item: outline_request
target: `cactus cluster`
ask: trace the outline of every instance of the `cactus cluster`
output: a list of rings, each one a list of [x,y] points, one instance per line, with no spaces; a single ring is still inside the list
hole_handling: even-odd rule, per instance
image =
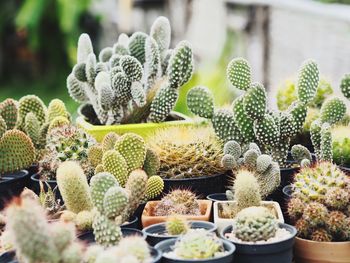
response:
[[[77,62],[67,80],[67,86],[69,93],[73,99],[80,103],[87,103],[92,105],[100,124],[111,124],[149,122],[163,122],[174,107],[178,97],[179,88],[191,79],[193,68],[193,54],[189,43],[185,41],[180,42],[174,49],[170,49],[171,30],[169,20],[164,17],[158,17],[153,24],[149,35],[142,32],[136,32],[129,37],[125,34],[121,34],[117,42],[113,46],[102,49],[97,57],[94,53],[90,37],[85,33],[80,36],[78,43],[78,49]]]
[[[222,174],[226,170],[219,164],[222,157],[222,145],[215,135],[209,127],[174,127],[157,131],[154,135],[149,138],[148,146],[155,151],[159,157],[160,163],[159,175],[164,178],[170,178],[174,179],[185,178],[189,178]]]
[[[48,223],[46,220],[44,209],[35,201],[29,198],[16,198],[9,206],[6,211],[6,216],[7,220],[6,231],[9,235],[14,248],[15,248],[17,256],[25,262],[69,263],[79,263],[83,257],[83,248],[75,239],[74,226],[70,224],[62,222]]]
[[[201,213],[199,203],[196,195],[192,192],[188,190],[175,189],[170,192],[162,198],[156,206],[154,210],[154,216],[169,216],[174,214],[179,215],[200,215]]]
[[[266,154],[262,154],[260,149],[258,145],[254,143],[250,143],[250,144],[242,148],[239,143],[233,140],[227,141],[224,146],[224,155],[221,161],[223,167],[227,169],[232,169],[238,171],[243,168],[249,171],[249,173],[253,173],[257,180],[260,188],[260,195],[264,198],[270,194],[279,186],[281,178],[279,166],[277,162],[273,161],[272,157]],[[233,189],[229,189],[226,193],[227,193],[228,198],[233,197]]]
[[[258,142],[264,149],[272,155],[273,159],[277,161],[281,167],[285,167],[290,141],[302,128],[307,112],[307,105],[315,96],[319,80],[319,74],[317,64],[312,60],[305,61],[300,70],[297,87],[298,93],[298,100],[293,103],[286,111],[274,111],[267,109],[267,96],[265,88],[261,83],[251,83],[251,69],[248,62],[242,58],[236,58],[231,61],[227,68],[227,75],[229,80],[234,87],[245,92],[233,101],[232,106],[232,110],[215,109],[212,95],[208,88],[204,87],[196,87],[190,90],[187,96],[187,104],[189,108],[193,113],[205,118],[211,119],[215,131],[218,137],[225,142],[230,140],[234,140],[240,143]]]
[[[331,135],[332,133],[332,143],[333,159],[335,163],[343,166],[350,167],[350,127],[348,126],[339,125],[332,128]]]
[[[244,209],[239,212],[236,216],[234,220],[233,227],[233,233],[236,237],[242,241],[249,242],[265,241],[275,236],[276,232],[278,228],[278,223],[276,219],[267,208],[261,207],[253,206]]]
[[[189,224],[185,218],[177,215],[172,215],[168,217],[166,221],[166,230],[169,235],[179,235],[184,234],[188,231],[190,227]]]
[[[334,165],[328,162],[322,162],[311,168],[309,167],[304,168],[296,175],[294,184],[292,198],[288,204],[288,213],[298,231],[298,235],[303,238],[310,239],[316,241],[341,241],[350,240],[350,233],[349,224],[350,216],[349,212],[350,190],[350,180],[343,172]]]
[[[181,259],[194,260],[200,260],[214,258],[220,255],[224,252],[224,248],[222,240],[215,235],[215,233],[208,232],[207,230],[201,229],[191,229],[185,234],[180,237],[176,242],[174,246],[173,250],[176,256]]]
[[[82,167],[86,176],[89,178],[94,174],[94,168],[90,164],[88,160],[88,152],[89,148],[96,144],[95,139],[81,129],[71,124],[65,124],[61,126],[53,128],[47,133],[47,144],[46,142],[45,152],[39,162],[40,173],[43,178],[55,180],[56,176],[56,170],[61,163],[65,161],[77,161]]]

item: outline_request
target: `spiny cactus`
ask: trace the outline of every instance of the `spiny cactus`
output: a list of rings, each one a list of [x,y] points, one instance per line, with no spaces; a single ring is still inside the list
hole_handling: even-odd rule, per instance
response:
[[[174,253],[181,259],[193,260],[208,259],[216,257],[220,252],[224,252],[224,248],[222,240],[215,235],[215,233],[208,232],[207,230],[201,229],[192,229],[185,234],[180,237],[176,242],[174,246]]]
[[[9,98],[4,101],[0,103],[0,115],[6,124],[6,128],[9,130],[13,129],[16,127],[18,116],[18,109],[17,102],[14,100]]]
[[[226,169],[231,169],[238,171],[243,168],[244,169],[248,169],[249,173],[252,173],[256,178],[260,189],[260,193],[263,198],[270,194],[279,186],[281,178],[280,173],[279,165],[271,159],[273,158],[266,154],[261,154],[260,148],[254,143],[250,143],[247,148],[243,153],[241,147],[238,142],[234,141],[228,141],[224,146],[224,155],[221,161],[222,166]],[[230,198],[234,196],[234,187],[230,187],[231,189],[227,190],[226,193],[227,197]]]
[[[175,179],[182,178],[190,178],[220,174],[224,172],[223,168],[220,164],[220,160],[222,157],[222,145],[220,141],[218,141],[211,129],[206,127],[174,127],[157,131],[149,138],[148,143],[149,147],[155,151],[159,158],[160,162],[159,175],[164,178],[171,178]]]
[[[305,61],[300,70],[298,82],[298,99],[284,112],[279,111],[275,112],[267,109],[267,97],[265,89],[260,83],[251,83],[251,70],[247,61],[241,58],[231,60],[227,68],[227,75],[229,80],[234,87],[246,92],[232,102],[232,112],[227,110],[212,110],[213,100],[212,95],[208,89],[201,87],[195,87],[187,94],[187,103],[189,108],[193,113],[206,118],[211,119],[214,129],[218,137],[225,142],[231,140],[235,140],[241,143],[248,143],[256,140],[282,167],[287,165],[286,161],[288,153],[290,141],[302,128],[307,112],[307,105],[315,96],[319,80],[319,74],[317,66],[314,61]],[[227,157],[224,163],[230,163],[234,159]]]
[[[56,177],[58,186],[63,199],[67,209],[75,213],[78,213],[82,211],[86,210],[88,211],[92,209],[92,205],[91,196],[89,190],[89,186],[84,172],[77,162],[68,161],[62,163],[58,168]]]
[[[350,99],[350,74],[345,74],[341,81],[340,87],[341,91],[345,98]]]
[[[162,198],[155,208],[154,213],[157,216],[166,216],[174,214],[183,215],[200,215],[199,204],[196,195],[192,192],[188,190],[183,190],[177,189],[170,192]]]
[[[162,178],[159,176],[153,175],[155,176],[150,176],[147,181],[146,190],[145,196],[147,200],[150,200],[155,198],[160,195],[163,190],[164,186],[164,182]]]
[[[342,120],[346,112],[346,106],[344,101],[339,98],[335,97],[329,99],[324,102],[321,108],[320,117],[321,121],[324,123],[326,122],[332,125]]]
[[[293,187],[293,197],[289,202],[288,207],[288,211],[298,231],[300,237],[322,242],[323,241],[339,241],[350,240],[348,223],[349,219],[348,209],[348,205],[350,198],[350,193],[349,189],[350,181],[346,175],[333,164],[326,162],[322,162],[311,168],[304,168],[296,175]]]
[[[267,208],[254,206],[252,207],[246,208],[239,212],[236,216],[234,220],[233,227],[233,232],[236,237],[243,241],[249,242],[253,242],[265,240],[274,237],[276,232],[278,228],[277,220],[276,219]]]
[[[17,255],[27,262],[47,262],[51,263],[66,262],[79,263],[82,257],[82,248],[74,239],[75,235],[73,226],[62,222],[58,222],[50,224],[46,221],[44,210],[40,206],[40,205],[30,198],[15,199],[7,209],[7,230],[11,236]]]
[[[349,126],[345,126],[342,125],[333,127],[331,132],[332,136],[332,143],[333,159],[336,164],[346,166],[350,166],[350,130]]]
[[[189,224],[186,219],[180,216],[175,215],[171,215],[173,216],[168,217],[166,223],[166,229],[168,234],[171,235],[176,235],[185,234],[189,229]]]
[[[164,121],[176,103],[178,96],[178,89],[191,79],[193,68],[193,54],[189,43],[185,41],[180,42],[173,50],[169,49],[171,31],[169,21],[164,17],[159,17],[152,26],[150,35],[140,32],[136,32],[129,38],[123,33],[113,47],[102,48],[97,60],[92,47],[91,40],[87,34],[82,34],[79,39],[77,64],[73,67],[72,72],[67,79],[67,86],[70,96],[78,102],[91,104],[97,116],[99,123],[104,124],[136,123],[148,121],[155,122]]]

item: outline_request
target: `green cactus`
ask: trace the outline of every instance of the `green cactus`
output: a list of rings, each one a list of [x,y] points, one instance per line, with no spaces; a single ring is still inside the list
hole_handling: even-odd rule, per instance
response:
[[[18,116],[18,109],[17,102],[14,100],[9,98],[4,101],[0,103],[0,116],[2,117],[6,124],[8,130],[14,129],[16,127]]]
[[[22,132],[18,130],[14,129],[15,130],[9,130],[3,133],[3,134],[0,138],[0,175],[5,174],[10,172],[14,172],[28,167],[34,163],[35,157],[35,149],[33,144],[31,140],[27,135]]]
[[[150,177],[149,177],[147,181],[146,189],[146,193],[145,194],[147,199],[153,199],[158,196],[160,195],[163,190],[164,186],[164,182],[162,178],[160,176],[154,175]]]
[[[312,143],[314,147],[315,152],[317,159],[320,159],[321,157],[321,130],[322,124],[320,120],[318,119],[313,122],[312,123],[310,129],[310,136]]]
[[[340,87],[341,91],[345,98],[350,99],[350,74],[346,74],[346,76],[345,74],[341,81]]]
[[[202,86],[198,86],[193,88],[188,92],[187,99],[187,105],[190,110],[195,114],[201,117],[209,119],[213,117],[214,111],[214,100],[213,95],[210,90],[206,87]]]
[[[312,60],[308,60],[303,63],[303,64],[300,69],[298,78],[297,87],[298,96],[300,101],[307,104],[308,103],[313,100],[316,94],[317,89],[319,82],[319,72],[317,64]]]
[[[267,101],[265,88],[259,83],[253,83],[252,85],[247,91],[244,96],[244,110],[246,113],[252,120],[263,119],[265,115],[266,111],[266,107]]]
[[[233,232],[236,237],[243,241],[250,242],[254,242],[266,240],[270,238],[274,237],[278,227],[277,220],[266,207],[260,207],[252,206],[244,209],[238,213],[234,220],[233,228]]]
[[[169,217],[168,217],[166,221],[166,230],[169,235],[178,235],[185,234],[189,229],[189,225],[186,219],[180,216],[174,215]]]
[[[235,122],[233,114],[230,111],[222,109],[220,110],[215,111],[212,120],[213,127],[215,131],[215,132],[220,139],[225,142],[232,140],[240,141],[242,140],[242,136],[236,123]]]
[[[122,239],[116,248],[114,248],[114,253],[115,257],[113,259],[117,258],[122,260],[121,262],[127,263],[130,262],[151,262],[152,258],[149,246],[146,241],[142,237],[136,236],[130,236]]]
[[[346,166],[350,166],[350,137],[349,139],[350,132],[349,127],[340,125],[332,128],[332,138],[333,144],[332,142],[333,159],[336,164]]]
[[[58,186],[63,199],[68,210],[77,213],[86,210],[88,211],[92,209],[92,202],[88,184],[87,179],[81,167],[76,162],[68,161],[61,164],[57,170],[57,173],[56,177]]]
[[[49,122],[53,121],[56,117],[64,117],[68,119],[69,119],[69,114],[63,101],[62,101],[58,99],[54,99],[49,103],[47,111],[48,120]]]
[[[145,160],[143,166],[143,168],[149,177],[156,175],[160,167],[160,160],[158,155],[157,152],[150,148],[147,148],[146,153]]]
[[[320,148],[321,154],[321,160],[324,161],[332,162],[333,158],[332,145],[332,141],[331,128],[329,124],[328,123],[324,123],[321,128],[321,144]]]
[[[189,44],[185,41],[180,42],[174,50],[169,49],[171,35],[170,22],[164,17],[160,17],[152,24],[150,35],[140,32],[135,32],[129,39],[125,34],[121,34],[114,46],[102,49],[97,59],[92,48],[91,41],[87,34],[82,34],[78,42],[78,60],[67,80],[67,86],[70,96],[79,103],[90,103],[97,116],[97,121],[103,124],[137,123],[146,121],[157,122],[164,121],[175,105],[178,95],[178,89],[191,79],[193,68],[193,53]]]
[[[102,162],[103,152],[103,148],[99,145],[94,145],[89,148],[87,153],[89,162],[95,169],[99,164],[103,163]]]
[[[74,224],[75,222],[76,228],[80,231],[88,231],[92,229],[93,216],[93,212],[84,210],[84,211],[79,212],[74,219]]]
[[[104,152],[114,149],[115,144],[119,137],[120,136],[113,132],[111,132],[104,136],[104,138],[102,140],[101,144],[103,151]]]
[[[127,164],[125,160],[121,154],[118,151],[114,150],[109,150],[103,154],[102,162],[104,170],[107,172],[109,172],[115,176],[115,177],[122,186],[125,185],[128,175]]]
[[[185,234],[180,237],[176,242],[174,246],[174,252],[180,259],[189,260],[197,260],[210,259],[216,257],[220,252],[224,252],[224,247],[222,242],[220,238],[218,238],[215,234],[203,229],[191,229]]]
[[[293,145],[293,147],[291,149],[291,154],[293,158],[296,162],[300,163],[304,160],[306,159],[310,161],[310,162],[312,161],[312,157],[310,151],[305,147],[299,144],[297,145]]]
[[[344,102],[344,101],[339,98],[335,97],[336,98],[331,98],[325,101],[321,107],[320,118],[323,123],[326,122],[332,125],[342,120],[346,112],[346,106]]]
[[[248,141],[250,141],[254,140],[254,131],[253,129],[254,119],[252,119],[248,113],[244,108],[244,103],[243,101],[247,98],[245,97],[241,96],[237,98],[233,102],[232,106],[233,110],[233,114],[235,123],[239,129],[242,136],[244,138]]]
[[[227,70],[227,76],[232,85],[236,88],[242,90],[247,90],[250,88],[251,80],[251,69],[249,64],[245,59],[241,58],[236,58],[231,61],[228,65]]]
[[[25,121],[25,119],[28,113],[32,112],[35,116],[39,122],[40,126],[44,124],[46,122],[47,116],[47,111],[46,107],[40,98],[34,95],[28,95],[23,97],[19,100],[18,113],[18,126],[20,129],[24,129]]]

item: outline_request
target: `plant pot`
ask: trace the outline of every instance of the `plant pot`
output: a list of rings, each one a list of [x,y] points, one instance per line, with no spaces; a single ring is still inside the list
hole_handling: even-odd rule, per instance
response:
[[[212,263],[228,263],[237,262],[235,261],[234,260],[234,253],[236,249],[234,245],[226,240],[222,240],[225,249],[228,253],[227,254],[223,256],[210,259],[198,259],[194,260],[186,259],[175,259],[167,257],[164,253],[170,252],[175,243],[177,239],[173,237],[173,239],[164,240],[156,245],[155,248],[159,250],[163,253],[162,258],[162,263],[182,263],[191,262]]]
[[[146,239],[148,243],[152,246],[154,246],[158,243],[164,240],[175,238],[176,238],[180,235],[167,235],[166,232],[166,223],[159,223],[147,227],[143,229],[143,233],[146,235]],[[210,222],[198,221],[189,221],[190,227],[192,229],[204,229],[209,231],[210,232],[215,232],[217,228],[214,224]]]
[[[80,108],[80,115],[76,120],[76,124],[83,129],[92,136],[99,142],[102,141],[103,137],[110,132],[114,132],[118,134],[122,134],[130,132],[135,133],[141,136],[145,139],[150,135],[151,135],[157,130],[175,126],[192,126],[197,124],[192,121],[192,119],[180,113],[176,112],[172,112],[166,121],[161,123],[141,123],[133,124],[111,125],[96,125],[96,121],[93,121],[94,116],[85,116],[88,114],[84,107],[90,107],[88,106],[84,106]]]
[[[218,201],[228,201],[226,194],[227,193],[216,193],[212,194],[209,194],[207,197],[207,199],[213,201],[213,202]]]
[[[21,195],[20,194],[24,188],[29,186],[31,182],[30,177],[30,176],[27,170],[21,170],[16,172],[4,174],[0,176],[0,209],[2,210],[5,204],[11,199],[15,196]]]
[[[142,229],[142,225],[141,220],[142,213],[146,204],[147,203],[142,203],[142,205],[141,203],[135,211],[133,215],[133,217],[136,217],[138,221],[137,222],[137,226],[138,224],[137,228],[139,229]]]
[[[341,165],[338,165],[338,166],[342,171],[348,175],[350,175],[350,167]]]
[[[123,237],[132,236],[140,236],[144,238],[145,240],[146,236],[141,230],[140,230],[132,228],[121,227],[121,229]],[[87,244],[91,244],[96,242],[95,239],[93,232],[94,231],[87,231],[77,236],[78,239],[87,243]]]
[[[18,263],[18,260],[16,258],[16,254],[14,250],[10,250],[12,251],[4,252],[4,253],[0,255],[0,262],[3,263]]]
[[[293,248],[295,237],[297,233],[296,229],[292,226],[280,222],[279,226],[289,231],[292,235],[287,239],[275,242],[268,243],[264,244],[249,244],[233,242],[236,247],[235,262],[242,263],[292,263],[293,255]],[[232,232],[232,226],[228,226],[220,232],[220,236],[225,239],[230,240],[226,238],[226,234]]]
[[[295,263],[350,263],[350,242],[320,242],[312,241],[296,237],[294,249]]]
[[[142,221],[142,225],[144,228],[151,225],[159,223],[162,223],[166,221],[168,217],[166,216],[154,216],[154,210],[156,206],[160,201],[151,201],[147,202],[141,218]],[[212,202],[209,200],[198,200],[200,209],[201,215],[183,215],[183,216],[186,220],[201,221],[209,221],[211,211],[212,207]]]
[[[137,217],[133,215],[132,215],[127,223],[123,223],[121,226],[122,230],[124,228],[128,228],[139,229],[139,224],[138,220],[139,221]]]
[[[33,185],[32,188],[35,193],[39,194],[40,192],[40,186],[39,181],[41,181],[43,182],[44,190],[47,191],[48,189],[47,184],[49,185],[52,190],[53,190],[57,187],[55,194],[57,199],[63,200],[58,187],[57,186],[57,181],[55,180],[44,180],[40,178],[40,174],[38,173],[31,175],[32,185]]]
[[[230,204],[234,207],[236,205],[236,201],[216,201],[218,202],[214,202],[213,208],[214,212],[214,222],[217,226],[218,227],[218,231],[220,231],[226,227],[232,225],[232,218],[224,218],[220,216],[220,212],[222,204]],[[263,201],[262,200],[261,205],[270,209],[276,217],[277,218],[279,222],[284,223],[284,218],[280,207],[278,203],[277,202],[269,201]]]
[[[207,195],[224,191],[226,183],[227,178],[227,174],[217,174],[217,175],[198,177],[194,178],[172,179],[163,178],[164,186],[163,193],[167,193],[174,189],[189,189],[194,192],[201,197],[205,198]]]

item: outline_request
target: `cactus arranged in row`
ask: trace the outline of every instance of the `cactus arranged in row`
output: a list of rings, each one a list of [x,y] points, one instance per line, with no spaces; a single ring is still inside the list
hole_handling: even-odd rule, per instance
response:
[[[233,140],[229,140],[224,146],[224,155],[221,161],[223,167],[227,169],[238,171],[241,169],[246,169],[250,172],[253,173],[257,180],[260,188],[260,195],[264,198],[270,194],[279,186],[281,178],[279,166],[277,162],[274,162],[271,156],[266,154],[262,154],[260,149],[257,144],[251,143],[246,147],[241,148],[240,144]],[[233,196],[233,189],[229,189],[226,193],[228,198],[231,199]]]
[[[225,252],[222,240],[215,235],[215,233],[208,232],[207,230],[201,229],[192,229],[178,239],[175,244],[173,250],[175,254],[179,259],[196,260],[200,260],[214,258],[221,255]]]
[[[160,163],[159,175],[164,178],[170,178],[174,179],[185,178],[189,178],[222,174],[226,170],[219,164],[222,157],[222,145],[215,135],[209,127],[174,127],[157,131],[155,134],[148,139],[148,146],[153,149],[159,157]]]
[[[47,223],[44,209],[35,201],[29,198],[16,198],[9,206],[6,211],[6,223],[7,221],[6,229],[18,257],[18,258],[23,259],[23,262],[28,262],[69,263],[79,263],[83,257],[83,248],[75,239],[74,226],[63,222]]]
[[[88,157],[88,152],[89,148],[96,144],[95,139],[81,129],[71,124],[65,124],[61,126],[53,128],[48,132],[46,145],[44,154],[39,162],[40,175],[44,178],[54,180],[56,179],[56,170],[61,163],[65,161],[77,161],[82,166],[85,175],[89,178],[94,174],[94,167],[91,166]]]
[[[196,195],[192,192],[188,190],[175,189],[170,192],[162,198],[156,206],[154,210],[154,216],[169,216],[174,214],[181,215],[200,215],[201,213],[199,203]]]
[[[319,74],[317,65],[313,60],[305,61],[300,70],[298,81],[298,100],[293,103],[286,111],[274,111],[267,109],[267,96],[266,91],[261,83],[251,83],[251,69],[248,62],[242,58],[236,58],[231,61],[227,68],[227,75],[229,80],[234,87],[243,91],[244,94],[235,99],[232,104],[232,111],[219,109],[215,109],[212,95],[208,88],[199,86],[190,90],[187,96],[187,104],[189,108],[193,113],[205,118],[211,119],[215,131],[218,137],[225,142],[230,140],[234,140],[240,143],[258,142],[267,152],[271,153],[273,159],[277,161],[281,167],[285,167],[290,141],[302,128],[307,112],[307,105],[315,96],[319,80]]]
[[[240,211],[236,216],[234,220],[232,233],[239,239],[242,241],[249,242],[265,241],[275,236],[276,232],[278,228],[278,223],[276,219],[267,208],[261,207],[251,206],[253,207],[246,208]]]
[[[67,77],[67,88],[72,98],[78,102],[91,104],[96,114],[100,124],[111,124],[148,122],[162,122],[167,117],[177,101],[179,88],[191,79],[193,68],[193,52],[188,42],[184,41],[180,42],[174,49],[170,49],[171,30],[169,20],[164,17],[158,17],[153,24],[149,35],[142,32],[135,32],[130,38],[125,34],[120,35],[117,43],[110,47],[103,48],[97,57],[94,52],[90,38],[87,34],[82,34],[79,39],[78,46],[77,64],[73,67],[72,73]]]
[[[288,212],[298,231],[298,236],[316,241],[343,241],[350,240],[350,231],[348,223],[350,219],[349,209],[348,205],[350,200],[350,180],[341,170],[334,165],[328,162],[321,162],[312,168],[308,167],[304,168],[296,175],[294,184],[292,198],[288,204]]]
[[[169,235],[179,235],[187,233],[190,228],[190,226],[186,219],[185,218],[178,215],[172,215],[168,217],[166,221],[166,230]]]

